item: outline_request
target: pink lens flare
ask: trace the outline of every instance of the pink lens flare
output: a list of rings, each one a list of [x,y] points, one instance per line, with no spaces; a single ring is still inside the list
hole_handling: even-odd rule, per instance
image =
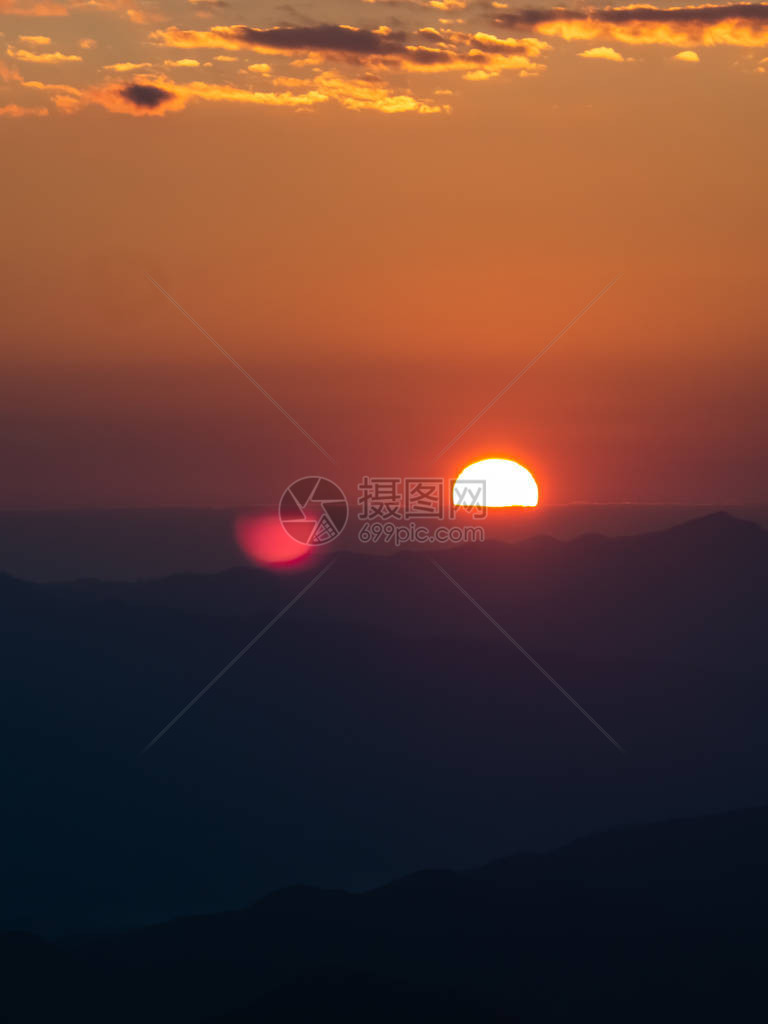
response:
[[[238,517],[235,523],[235,537],[240,548],[249,560],[255,564],[274,571],[283,572],[306,568],[317,560],[317,549],[294,538],[287,533],[277,515],[243,515]]]

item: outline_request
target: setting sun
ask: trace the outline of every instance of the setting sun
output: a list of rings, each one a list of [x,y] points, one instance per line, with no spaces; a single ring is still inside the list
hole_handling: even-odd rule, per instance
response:
[[[484,483],[484,499],[479,502],[486,507],[497,507],[520,506],[532,507],[538,505],[538,489],[535,479],[527,469],[518,463],[508,459],[490,458],[470,464],[459,475],[453,488],[453,503],[457,506],[478,503],[477,486],[480,482]]]

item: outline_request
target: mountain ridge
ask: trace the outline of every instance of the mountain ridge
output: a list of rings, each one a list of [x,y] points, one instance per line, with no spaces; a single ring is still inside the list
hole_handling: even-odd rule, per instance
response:
[[[143,1020],[225,1021],[304,1021],[311,1015],[352,1021],[366,1003],[377,1021],[376,991],[386,1011],[408,1021],[444,1021],[452,999],[466,1019],[532,1022],[561,1020],[560,986],[566,986],[572,1014],[589,1003],[591,1020],[614,1020],[619,1005],[622,1019],[642,1021],[663,992],[666,1020],[683,1007],[707,1021],[709,1012],[749,1005],[762,984],[761,948],[768,935],[768,806],[655,823],[595,834],[554,852],[555,857],[571,857],[581,841],[590,848],[590,857],[570,871],[529,870],[527,882],[498,876],[498,865],[519,861],[519,857],[468,871],[421,871],[360,894],[302,886],[282,889],[236,912],[182,918],[146,928],[46,942],[27,934],[3,934],[0,939],[12,981],[2,995],[12,1024],[45,1020],[52,1004],[72,987],[79,991],[80,1020],[98,1020],[108,993],[121,991],[120,1003],[111,1003],[111,1020],[132,1020],[140,1006]],[[678,835],[679,850],[707,868],[679,876],[680,857],[674,854],[668,875],[636,873],[650,847],[663,851],[671,830]],[[619,862],[608,886],[594,870],[612,859],[617,846],[633,850],[632,863]],[[590,1002],[595,992],[612,997],[599,1010]],[[38,982],[32,993],[24,985],[33,972]],[[629,1007],[621,987],[628,986],[635,1004]],[[550,856],[531,854],[529,868]],[[672,953],[675,973],[661,967]],[[744,841],[759,839],[759,852]],[[712,976],[701,984],[704,967]]]

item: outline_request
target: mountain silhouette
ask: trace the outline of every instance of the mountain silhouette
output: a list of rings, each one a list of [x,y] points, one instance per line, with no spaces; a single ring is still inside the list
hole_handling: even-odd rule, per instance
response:
[[[8,978],[2,997],[9,1022],[46,1021],[64,1005],[77,1005],[78,1020],[142,1020],[299,1022],[308,1020],[533,1021],[579,1020],[610,1021],[746,1019],[761,997],[768,902],[768,808],[757,809],[595,834],[549,854],[507,858],[475,870],[422,872],[359,894],[295,887],[274,893],[241,912],[181,919],[152,927],[45,942],[27,934],[6,934],[1,942]]]
[[[536,538],[512,545],[494,542],[444,551],[404,552],[390,557],[342,552],[322,578],[144,755],[143,749],[311,579],[311,572],[277,577],[252,568],[126,583],[91,580],[44,584],[0,576],[0,633],[4,659],[0,751],[4,775],[2,868],[9,885],[2,904],[0,926],[48,934],[147,924],[183,914],[223,911],[296,882],[357,892],[435,864],[456,870],[511,852],[545,851],[605,828],[755,805],[765,800],[768,651],[764,643],[768,571],[768,535],[759,526],[718,514],[652,534],[624,537]],[[434,558],[624,750],[622,755],[436,568]]]

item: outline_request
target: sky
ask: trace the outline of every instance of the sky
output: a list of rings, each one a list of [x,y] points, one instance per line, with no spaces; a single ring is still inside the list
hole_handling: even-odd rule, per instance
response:
[[[543,503],[624,502],[743,504],[768,501],[765,280],[768,78],[768,4],[550,8],[455,0],[342,0],[287,4],[217,0],[0,0],[0,141],[4,179],[0,211],[4,242],[0,256],[0,508],[273,504],[292,479],[319,472],[352,489],[362,475],[452,476],[474,459],[506,455],[532,469]],[[599,294],[591,308],[446,452],[450,440]],[[259,389],[265,389],[329,455],[328,459]],[[211,338],[251,375],[240,373]]]

